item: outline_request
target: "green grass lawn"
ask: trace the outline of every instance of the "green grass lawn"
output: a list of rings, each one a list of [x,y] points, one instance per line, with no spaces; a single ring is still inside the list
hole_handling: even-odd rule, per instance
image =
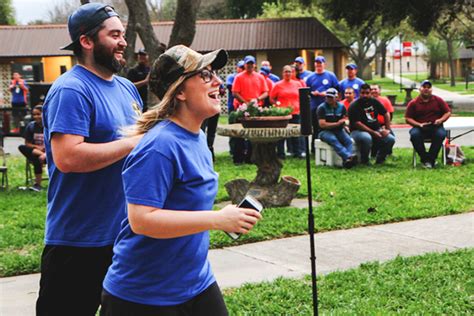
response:
[[[474,165],[471,160],[474,155],[474,147],[464,147],[465,155],[472,158],[462,167],[442,166],[433,170],[425,170],[420,167],[413,169],[411,163],[412,149],[395,149],[394,154],[384,166],[358,167],[349,170],[327,167],[312,167],[313,196],[320,204],[315,210],[317,232],[414,219],[466,212],[474,209],[474,178],[466,175],[474,174]],[[37,193],[17,190],[18,186],[24,185],[24,159],[20,157],[9,157],[8,162],[11,183],[9,191],[0,193],[0,276],[23,274],[38,271],[40,254],[42,245],[46,207],[46,192]],[[264,218],[251,233],[234,242],[222,232],[211,232],[211,247],[216,248],[226,246],[303,234],[307,232],[307,210],[287,207],[264,210]],[[219,186],[217,202],[229,200],[228,195],[224,187],[225,183],[236,178],[245,178],[251,181],[255,176],[257,168],[253,165],[246,165],[235,167],[227,153],[217,155],[215,168],[219,175]],[[297,196],[305,199],[307,192],[305,166],[305,160],[286,159],[281,175],[291,175],[299,179],[302,184]],[[368,213],[368,208],[376,208],[375,212]]]
[[[319,313],[325,315],[390,315],[394,314],[411,315],[473,315],[472,295],[474,287],[472,275],[474,249],[468,249],[450,253],[432,254],[407,258],[399,257],[392,261],[380,264],[376,262],[363,264],[358,268],[342,272],[335,272],[318,278]],[[304,279],[277,279],[276,281],[244,286],[223,291],[230,315],[313,315],[311,280],[309,276]]]
[[[456,84],[455,88],[450,86],[450,78],[443,78],[439,80],[432,80],[434,87],[453,92],[456,92],[465,95],[474,94],[474,82],[469,82],[467,90],[466,87],[465,78],[459,77],[455,78]],[[428,75],[427,73],[418,73],[418,81],[416,81],[416,74],[403,74],[403,77],[417,82],[418,85],[422,80],[427,79]]]

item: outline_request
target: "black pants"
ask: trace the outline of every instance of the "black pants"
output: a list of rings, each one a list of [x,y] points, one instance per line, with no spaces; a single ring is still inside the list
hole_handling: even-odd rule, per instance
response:
[[[156,306],[140,304],[120,299],[103,290],[102,295],[102,299],[101,316],[192,316],[221,316],[225,316],[229,314],[217,283],[214,283],[204,291],[192,299],[182,304],[170,306]]]
[[[18,148],[21,153],[33,164],[34,168],[34,173],[35,175],[42,174],[42,168],[43,164],[42,163],[39,159],[39,157],[33,154],[33,148],[29,147],[25,145],[20,145]]]
[[[220,114],[219,113],[207,119],[202,123],[201,128],[206,134],[207,138],[207,144],[212,154],[213,161],[215,160],[214,153],[213,145],[215,140],[216,135],[216,131]]]
[[[315,140],[319,138],[319,135],[318,137],[320,130],[319,123],[317,115],[317,108],[311,110],[312,128],[313,129],[311,145],[311,153],[315,153]]]
[[[39,296],[36,305],[36,310],[37,316],[45,315],[52,316],[61,315],[94,316],[99,306],[102,289],[102,283],[108,268],[111,263],[113,252],[111,246],[88,248],[64,246],[50,246],[46,245],[43,251],[41,262],[41,275]]]

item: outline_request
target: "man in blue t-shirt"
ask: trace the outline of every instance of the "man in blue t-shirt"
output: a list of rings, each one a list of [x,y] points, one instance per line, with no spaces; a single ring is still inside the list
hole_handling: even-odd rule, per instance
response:
[[[99,305],[103,279],[111,262],[113,243],[120,229],[120,223],[127,215],[121,177],[121,170],[125,156],[132,150],[141,138],[137,137],[121,139],[122,129],[134,123],[142,105],[139,93],[134,85],[126,79],[113,75],[120,70],[120,62],[127,44],[124,37],[124,28],[116,12],[108,4],[90,3],[79,7],[68,19],[68,28],[72,43],[61,49],[73,50],[79,63],[55,81],[46,98],[43,111],[44,137],[50,180],[45,235],[45,247],[42,255],[40,289],[36,307],[37,315],[94,315]]]
[[[356,76],[357,74],[357,65],[353,63],[348,63],[345,68],[347,72],[347,78],[343,80],[341,80],[339,84],[340,86],[340,91],[345,91],[347,87],[348,88],[352,88],[354,91],[355,95],[355,99],[359,98],[360,92],[360,88],[365,82],[361,79]],[[344,95],[343,98],[341,99],[344,99]]]
[[[355,160],[354,160],[352,140],[346,131],[345,126],[345,122],[347,114],[346,109],[343,104],[337,102],[338,92],[335,88],[331,88],[326,91],[326,101],[318,106],[317,113],[321,130],[319,134],[319,138],[330,145],[342,159],[344,168],[351,168],[354,164]]]
[[[245,66],[245,61],[241,60],[237,63],[236,68],[236,72],[231,74],[227,77],[225,85],[227,89],[228,93],[227,94],[227,105],[229,117],[230,119],[230,113],[235,110],[233,105],[234,101],[234,97],[232,92],[232,88],[234,80],[235,80],[235,76],[243,71]],[[229,145],[231,157],[233,154],[234,148],[235,146],[236,138],[230,136],[229,141]],[[232,122],[228,121],[230,122],[228,123],[234,123]]]
[[[313,133],[312,141],[311,146],[311,151],[314,152],[314,140],[318,137],[319,131],[319,127],[317,113],[317,107],[325,101],[326,91],[330,88],[334,88],[339,91],[339,83],[337,78],[334,73],[329,71],[325,70],[326,64],[326,59],[322,56],[317,56],[315,59],[315,72],[306,79],[306,84],[310,89],[310,94],[311,98],[310,103],[312,117]]]
[[[261,62],[261,68],[264,67],[268,67],[269,69],[268,75],[267,75],[270,80],[274,83],[280,81],[280,77],[272,73],[271,74],[272,67],[269,61],[265,60]]]
[[[296,73],[296,78],[305,81],[309,76],[313,74],[313,72],[304,69],[305,61],[303,57],[299,56],[296,58],[295,58],[294,62]]]

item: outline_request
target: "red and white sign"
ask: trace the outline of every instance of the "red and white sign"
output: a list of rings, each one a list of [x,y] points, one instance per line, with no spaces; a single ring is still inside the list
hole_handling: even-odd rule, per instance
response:
[[[403,42],[403,55],[404,57],[411,56],[412,56],[412,42]]]
[[[393,58],[396,59],[400,59],[400,50],[398,49],[394,49]]]

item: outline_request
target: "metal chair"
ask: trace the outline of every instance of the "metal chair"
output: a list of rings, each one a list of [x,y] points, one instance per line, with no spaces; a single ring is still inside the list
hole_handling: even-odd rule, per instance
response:
[[[446,157],[446,151],[445,140],[443,140],[442,145],[442,155],[443,165],[445,165],[447,164]],[[417,167],[416,166],[417,153],[415,149],[413,147],[413,168]],[[431,144],[432,141],[431,138],[426,138],[422,141],[424,141],[424,144]]]
[[[2,175],[1,182],[1,186],[0,188],[5,189],[5,190],[8,189],[8,168],[6,165],[6,154],[2,146],[0,146],[0,160],[1,158],[0,172]]]

